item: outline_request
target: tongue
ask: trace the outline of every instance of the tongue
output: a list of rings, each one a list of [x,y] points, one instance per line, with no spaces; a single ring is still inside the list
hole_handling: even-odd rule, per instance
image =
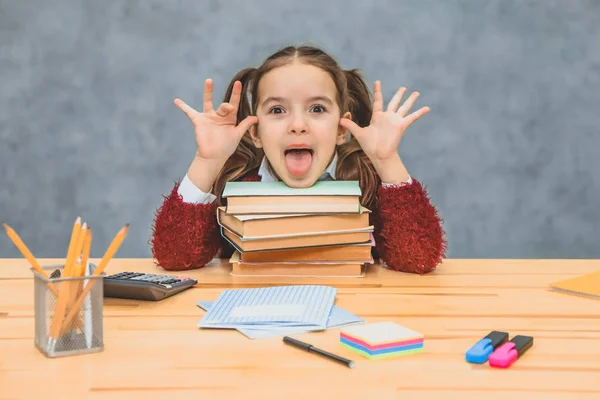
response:
[[[302,176],[306,174],[310,168],[312,161],[312,156],[309,150],[295,150],[287,153],[285,157],[286,161],[286,165],[290,173],[295,176]]]

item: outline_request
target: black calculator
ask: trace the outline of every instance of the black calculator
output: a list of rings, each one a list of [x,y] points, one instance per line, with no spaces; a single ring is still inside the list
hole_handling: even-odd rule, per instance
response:
[[[162,275],[133,272],[123,272],[104,277],[103,282],[104,297],[154,301],[159,301],[188,289],[197,284],[197,280],[183,276]]]

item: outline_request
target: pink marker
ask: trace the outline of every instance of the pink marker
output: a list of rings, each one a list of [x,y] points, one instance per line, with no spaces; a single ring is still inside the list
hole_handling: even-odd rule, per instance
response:
[[[533,337],[527,336],[517,335],[510,340],[499,347],[489,356],[489,362],[490,366],[502,368],[508,368],[533,345]]]

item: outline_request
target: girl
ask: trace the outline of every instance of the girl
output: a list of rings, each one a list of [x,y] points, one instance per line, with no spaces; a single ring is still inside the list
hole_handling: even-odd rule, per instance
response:
[[[239,180],[252,181],[282,181],[291,187],[308,187],[322,179],[358,180],[362,191],[361,203],[372,211],[370,217],[376,243],[372,254],[392,270],[423,274],[434,270],[445,255],[446,245],[440,219],[423,186],[409,175],[398,154],[397,149],[406,129],[429,110],[428,106],[408,114],[419,94],[415,92],[400,106],[406,88],[399,89],[384,109],[380,81],[375,82],[372,105],[367,87],[357,70],[342,70],[333,58],[318,48],[303,46],[285,48],[268,57],[260,67],[243,69],[233,79],[228,87],[222,104],[214,112],[212,101],[212,80],[205,81],[203,112],[198,112],[177,98],[174,103],[190,118],[194,127],[197,149],[195,156],[183,180],[176,184],[156,213],[151,241],[153,255],[158,265],[167,270],[182,270],[202,267],[216,256],[230,257],[234,248],[221,237],[216,218],[216,208],[224,203],[221,195],[226,182]]]

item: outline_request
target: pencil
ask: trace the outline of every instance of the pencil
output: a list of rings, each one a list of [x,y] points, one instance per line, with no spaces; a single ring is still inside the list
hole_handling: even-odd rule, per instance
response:
[[[97,276],[102,274],[108,263],[112,258],[121,245],[127,235],[129,227],[129,224],[127,224],[121,228],[121,229],[115,236],[113,240],[105,253],[98,266],[95,270],[93,275]]]
[[[120,247],[128,232],[129,224],[126,224],[115,236],[100,262],[92,275],[93,276],[97,276],[101,275],[109,262]],[[76,302],[67,315],[64,323],[68,325],[77,312],[86,296],[90,292],[97,280],[96,278],[88,282],[83,291],[78,297]]]
[[[80,270],[79,276],[84,276],[86,272],[87,265],[89,258],[91,248],[92,236],[92,231],[90,226],[88,226],[88,231],[87,229],[86,235],[83,246],[83,250]]]
[[[88,225],[88,229],[84,246],[80,270],[80,276],[84,276],[89,273],[88,266],[88,262],[90,254],[91,249],[92,235],[92,231],[91,226]],[[84,327],[82,330],[86,339],[86,344],[89,349],[92,345],[92,340],[93,330],[91,312],[88,308],[91,308],[91,302],[89,297],[85,299],[86,303],[87,309],[84,316]],[[81,294],[85,280],[82,279],[78,287],[78,291],[77,296]]]
[[[74,232],[77,237],[74,247],[73,253],[70,255],[71,259],[71,264],[68,269],[70,270],[70,277],[81,277],[81,265],[77,263],[77,259],[81,262],[81,256],[84,243],[87,238],[87,224],[85,221],[81,226],[79,232]],[[65,312],[68,312],[73,305],[80,289],[79,288],[82,282],[83,281],[67,281],[63,283],[69,286],[69,295]],[[73,327],[71,327],[64,325],[61,332],[72,331]]]
[[[78,245],[77,255],[81,253],[81,257],[80,261],[76,266],[74,276],[80,278],[85,275],[87,263],[88,261],[92,238],[91,228],[85,223],[83,223],[81,231],[81,245]],[[69,304],[67,308],[67,313],[72,308],[78,295],[82,292],[84,281],[84,279],[77,280],[76,289],[71,291]],[[63,325],[62,333],[68,331],[72,331],[73,327],[68,327],[67,325]],[[79,319],[74,327],[83,328],[83,322]],[[83,247],[84,248],[80,251],[79,247]]]
[[[50,329],[50,339],[58,339],[63,326],[62,321],[67,310],[73,287],[73,281],[64,281],[61,288],[54,310],[54,314],[52,318]],[[78,217],[74,223],[71,236],[65,264],[63,270],[63,277],[68,278],[72,277],[73,265],[77,257],[76,253],[77,243],[80,235],[81,227],[81,217]]]
[[[16,232],[6,223],[2,222],[2,224],[7,234],[11,240],[27,260],[30,264],[40,275],[46,279],[50,279],[48,275],[42,268],[38,262]],[[58,290],[54,284],[55,283],[50,282],[49,285],[50,289],[56,297],[58,295]]]
[[[71,277],[73,273],[73,268],[76,261],[79,256],[80,255],[76,254],[79,239],[81,230],[81,217],[78,217],[74,223],[70,240],[63,271],[63,277]]]

